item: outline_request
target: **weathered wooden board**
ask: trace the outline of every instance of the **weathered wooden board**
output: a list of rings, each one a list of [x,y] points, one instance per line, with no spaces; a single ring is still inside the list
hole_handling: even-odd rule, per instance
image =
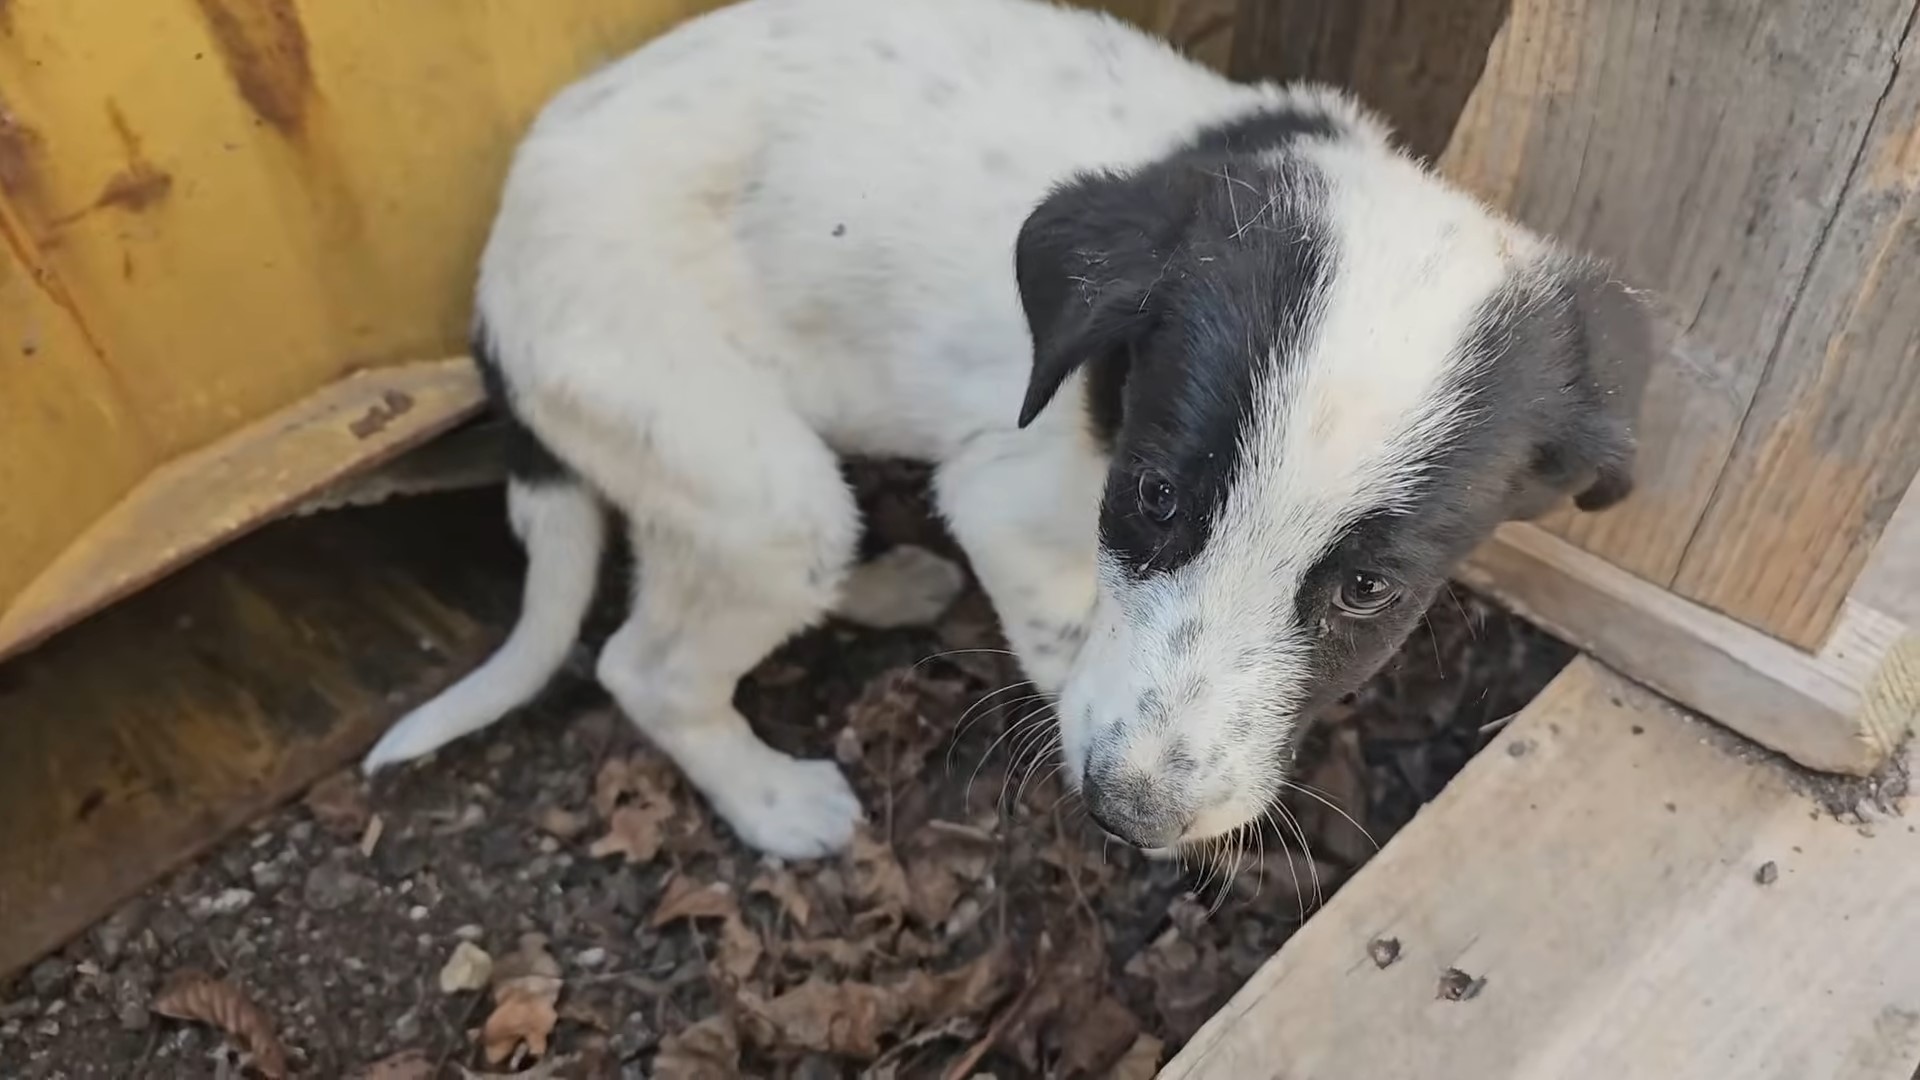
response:
[[[1920,1054],[1920,831],[1900,817],[1861,828],[1826,814],[1783,768],[1752,754],[1728,751],[1726,738],[1586,659],[1574,664],[1320,912],[1195,1037],[1161,1075],[1170,1080],[1418,1077],[1422,1080],[1911,1080]],[[1464,1001],[1439,993],[1448,969],[1465,973],[1474,992]],[[1370,958],[1369,944],[1396,939],[1399,958],[1383,969]]]
[[[1506,16],[1508,0],[1249,0],[1239,4],[1230,71],[1241,79],[1310,80],[1329,82],[1352,89],[1362,101],[1390,118],[1401,141],[1421,157],[1436,158],[1444,150],[1470,94],[1481,78],[1492,39]]]
[[[10,603],[0,603],[0,660],[33,646],[48,635],[175,570],[193,558],[257,526],[350,471],[375,466],[442,431],[478,410],[484,398],[477,370],[467,357],[372,369],[352,375],[153,471],[78,537]]]
[[[518,596],[516,558],[495,491],[337,513],[273,525],[0,667],[0,914],[0,978],[78,931],[159,874],[365,747],[398,713],[469,668],[502,636]]]
[[[1903,462],[1874,456],[1849,462],[1849,475],[1813,464],[1796,472],[1777,466],[1778,446],[1748,420],[1778,413],[1796,430],[1781,437],[1869,455],[1894,446],[1905,382],[1886,367],[1907,315],[1875,314],[1894,285],[1873,294],[1855,323],[1869,336],[1860,358],[1838,363],[1824,382],[1794,373],[1822,369],[1828,331],[1846,320],[1800,307],[1804,294],[1822,311],[1850,295],[1846,247],[1859,254],[1865,241],[1835,246],[1836,228],[1867,235],[1887,229],[1884,200],[1846,200],[1877,106],[1888,95],[1916,0],[1861,0],[1839,8],[1812,0],[1759,4],[1666,0],[1628,5],[1594,0],[1515,0],[1440,165],[1450,176],[1534,226],[1616,260],[1627,280],[1658,292],[1673,339],[1670,356],[1656,370],[1640,426],[1645,449],[1639,492],[1629,504],[1604,515],[1564,515],[1550,527],[1617,565],[1662,586],[1674,583],[1723,474],[1755,498],[1799,505],[1772,483],[1839,484],[1848,519],[1831,523],[1834,551],[1817,571],[1784,570],[1778,597],[1798,591],[1824,598],[1764,609],[1765,628],[1805,641],[1859,559],[1890,506],[1861,495],[1899,489]],[[1744,496],[1716,518],[1715,537],[1757,523]],[[1802,414],[1787,415],[1798,384],[1818,385],[1818,400]],[[1769,563],[1793,556],[1770,546],[1760,550]],[[1911,115],[1881,125],[1911,132]]]
[[[1920,467],[1920,35],[1909,30],[1897,75],[1879,103],[1838,212],[1828,224],[1814,263],[1674,582],[1676,591],[1811,650],[1819,647],[1900,497]]]
[[[1518,613],[1686,706],[1812,768],[1861,776],[1879,769],[1918,717],[1907,710],[1872,712],[1864,707],[1863,692],[1886,666],[1894,639],[1880,622],[1873,641],[1861,641],[1859,654],[1843,658],[1814,656],[1634,576],[1556,536],[1529,525],[1506,526],[1470,557],[1458,575],[1465,584],[1496,597]]]

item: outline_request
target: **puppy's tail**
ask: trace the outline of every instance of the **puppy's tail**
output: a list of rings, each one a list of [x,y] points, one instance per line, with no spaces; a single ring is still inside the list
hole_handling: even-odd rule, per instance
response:
[[[569,473],[531,479],[516,475],[508,484],[509,519],[529,554],[520,618],[502,647],[480,667],[402,719],[370,751],[362,766],[367,773],[415,758],[489,725],[539,692],[564,663],[594,597],[604,539],[604,513],[595,496],[578,478]]]

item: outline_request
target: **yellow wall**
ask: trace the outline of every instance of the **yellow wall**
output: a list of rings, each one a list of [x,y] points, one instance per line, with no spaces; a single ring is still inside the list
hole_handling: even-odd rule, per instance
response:
[[[438,357],[462,350],[472,271],[508,153],[536,109],[559,86],[717,0],[0,0],[0,375],[0,608],[156,466],[215,440],[362,367]],[[1233,0],[1110,0],[1104,5],[1165,33],[1204,23],[1216,43]]]

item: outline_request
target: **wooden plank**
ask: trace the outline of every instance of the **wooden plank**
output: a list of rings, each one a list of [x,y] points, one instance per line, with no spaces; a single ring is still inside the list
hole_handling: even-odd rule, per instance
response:
[[[157,876],[364,748],[395,716],[473,665],[501,637],[517,601],[516,555],[495,492],[408,502],[275,524],[0,668],[0,852],[0,980],[80,930]]]
[[[1815,263],[1674,583],[1676,591],[1808,649],[1818,649],[1900,498],[1920,469],[1920,36],[1910,30],[1920,5],[1911,6],[1903,62],[1879,106],[1849,187],[1825,236]]]
[[[1516,0],[1441,162],[1446,174],[1532,225],[1613,259],[1627,279],[1658,294],[1674,344],[1652,379],[1639,429],[1644,448],[1639,491],[1631,502],[1606,515],[1561,515],[1550,528],[1657,585],[1673,583],[1824,239],[1829,233],[1877,103],[1886,92],[1915,0],[1859,0],[1839,8],[1814,0],[1735,5],[1716,0]]]
[[[1886,658],[1882,653],[1862,668],[1846,667],[1797,650],[1741,623],[1683,599],[1535,527],[1510,524],[1470,557],[1458,575],[1464,583],[1493,595],[1525,617],[1664,694],[1809,767],[1825,771],[1864,775],[1883,767],[1894,747],[1920,716],[1869,713],[1862,706],[1862,688]]]
[[[30,647],[65,626],[149,584],[214,547],[248,531],[347,473],[380,463],[442,431],[479,409],[484,397],[476,367],[466,357],[360,372],[157,470],[73,542],[0,613],[0,659]]]
[[[1238,79],[1313,80],[1344,86],[1389,119],[1402,143],[1422,158],[1436,159],[1446,147],[1469,95],[1481,77],[1493,39],[1512,0],[1305,0],[1250,0],[1239,5],[1230,70]]]
[[[1726,748],[1727,739],[1589,660],[1577,661],[1269,961],[1161,1074],[1167,1080],[1418,1077],[1422,1080],[1758,1080],[1910,1080],[1920,1059],[1920,835],[1898,817],[1863,828],[1825,813],[1798,779],[1770,762]],[[1450,1001],[1438,992],[1448,968],[1470,975],[1477,993]],[[1399,958],[1384,970],[1368,957],[1371,941],[1396,939]]]

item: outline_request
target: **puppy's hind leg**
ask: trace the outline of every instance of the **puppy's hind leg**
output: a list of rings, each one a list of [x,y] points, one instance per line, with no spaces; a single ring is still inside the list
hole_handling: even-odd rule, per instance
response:
[[[733,416],[752,438],[699,442],[702,433],[664,431],[682,421],[656,416],[645,461],[629,456],[608,461],[604,486],[629,516],[638,566],[633,612],[607,643],[598,662],[597,676],[637,726],[668,755],[746,844],[788,858],[818,857],[847,846],[862,815],[857,798],[833,761],[800,760],[764,744],[731,703],[739,679],[786,639],[821,619],[832,606],[858,540],[858,513],[832,454],[811,430],[786,412],[762,407],[743,417],[746,406],[736,400]],[[698,410],[675,414],[693,425]]]

